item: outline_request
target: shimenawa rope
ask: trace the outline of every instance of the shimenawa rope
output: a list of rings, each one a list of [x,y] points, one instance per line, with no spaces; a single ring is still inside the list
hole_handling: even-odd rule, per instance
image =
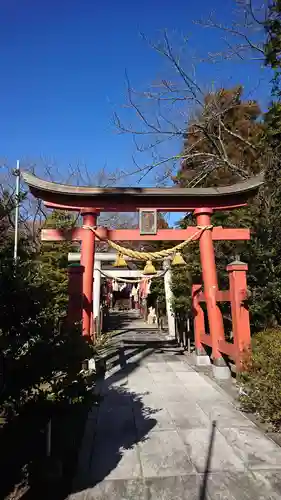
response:
[[[152,260],[163,259],[181,250],[197,236],[202,237],[201,236],[205,230],[209,230],[214,227],[211,225],[201,226],[197,226],[198,230],[190,237],[186,240],[175,246],[169,249],[165,249],[160,251],[150,252],[141,252],[129,249],[107,239],[104,239],[99,236],[95,227],[84,225],[81,227],[84,229],[88,229],[94,232],[96,236],[100,241],[104,241],[108,243],[111,247],[118,251],[119,253],[138,260],[145,260],[143,261]]]

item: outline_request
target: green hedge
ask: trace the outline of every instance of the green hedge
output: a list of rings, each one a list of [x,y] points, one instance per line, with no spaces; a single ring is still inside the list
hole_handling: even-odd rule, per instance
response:
[[[273,430],[281,430],[281,378],[280,374],[281,366],[281,328],[263,330],[255,335],[252,342],[252,357],[245,360],[245,370],[240,376],[243,392],[240,398],[244,410],[255,413],[259,417],[261,421],[266,422]]]
[[[1,473],[0,490],[0,499],[5,498],[28,485],[31,475],[33,482],[37,465],[46,455],[45,429],[50,416],[55,422],[58,436],[62,436],[64,427],[61,408],[74,415],[88,406],[93,399],[92,392],[94,381],[90,373],[81,370],[83,361],[92,357],[96,351],[96,346],[86,342],[78,328],[68,328],[65,321],[67,298],[67,250],[58,246],[56,255],[53,248],[46,248],[39,253],[33,253],[28,241],[19,240],[17,265],[13,258],[13,241],[7,238],[0,246],[0,432],[0,469]],[[56,440],[64,449],[65,445],[57,436]]]

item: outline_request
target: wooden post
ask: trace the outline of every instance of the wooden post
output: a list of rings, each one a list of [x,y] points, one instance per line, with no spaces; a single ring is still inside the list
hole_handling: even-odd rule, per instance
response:
[[[88,212],[83,212],[83,225],[90,229],[84,228],[83,230],[81,252],[81,263],[84,267],[83,284],[83,311],[82,334],[85,336],[95,335],[93,328],[93,279],[95,244],[95,233],[90,228],[96,226],[97,215],[93,210]]]
[[[195,348],[196,364],[201,366],[204,365],[210,365],[210,359],[206,352],[204,347],[201,342],[201,334],[206,335],[204,313],[202,308],[199,302],[199,292],[202,291],[202,285],[198,284],[192,285],[192,303],[194,327],[195,344]]]
[[[192,305],[194,321],[194,328],[195,344],[196,354],[199,356],[204,349],[201,343],[201,333],[205,334],[204,314],[202,309],[199,303],[198,296],[199,290],[201,292],[202,286],[198,284],[194,284],[196,285],[192,285]]]
[[[247,284],[246,273],[248,269],[248,265],[237,260],[231,263],[226,267],[229,274],[231,308],[231,310],[234,340],[236,368],[239,371],[242,367],[243,355],[250,350],[251,344],[250,322],[248,309],[244,302],[247,298]]]

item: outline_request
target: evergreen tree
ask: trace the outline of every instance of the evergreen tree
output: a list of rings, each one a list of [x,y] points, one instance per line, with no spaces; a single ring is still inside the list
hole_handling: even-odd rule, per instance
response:
[[[239,86],[231,89],[221,89],[206,95],[204,101],[204,107],[198,114],[197,118],[190,121],[184,138],[183,157],[180,169],[175,179],[176,183],[183,187],[194,184],[200,186],[213,186],[231,184],[260,172],[262,155],[261,140],[263,136],[264,128],[260,120],[261,116],[261,111],[257,101],[247,101],[242,99],[243,87]]]
[[[205,99],[205,107],[195,123],[189,125],[185,139],[183,155],[187,156],[187,160],[183,160],[175,181],[182,187],[188,186],[194,180],[199,179],[197,186],[209,186],[226,185],[241,181],[241,175],[250,176],[259,172],[262,168],[265,155],[265,126],[261,121],[261,111],[257,102],[242,100],[242,86],[230,90],[222,89],[217,92],[208,94]],[[190,311],[191,301],[191,285],[202,283],[199,246],[198,241],[188,245],[184,252],[186,266],[182,272],[178,271],[173,272],[172,286],[174,294],[174,310],[183,315]],[[226,265],[238,255],[242,258],[248,257],[248,246],[243,242],[222,241],[214,243],[220,289],[229,288]],[[232,227],[252,227],[252,213],[248,208],[232,211],[216,212],[212,218],[212,223],[217,226]],[[180,227],[184,229],[191,225],[196,225],[196,219],[188,213],[180,222]],[[209,154],[213,155],[209,161]]]
[[[67,274],[68,260],[68,253],[74,248],[74,244],[71,242],[42,242],[39,254],[40,270],[41,274],[45,276],[51,290],[54,294],[55,302],[54,306],[58,314],[65,312],[68,298],[67,291],[68,278]],[[63,230],[71,229],[75,224],[75,218],[68,212],[54,210],[46,220],[42,228],[64,229]]]
[[[250,268],[249,281],[252,291],[252,301],[251,308],[253,316],[253,325],[256,330],[266,327],[281,325],[281,265],[280,261],[281,247],[280,227],[281,207],[281,100],[280,77],[281,61],[280,57],[281,41],[281,1],[272,2],[265,26],[267,39],[265,45],[266,64],[272,68],[274,72],[272,83],[272,102],[265,116],[266,133],[264,140],[269,160],[265,165],[265,184],[259,195],[256,206],[252,206],[252,217],[254,228],[253,238],[249,248],[248,260]]]

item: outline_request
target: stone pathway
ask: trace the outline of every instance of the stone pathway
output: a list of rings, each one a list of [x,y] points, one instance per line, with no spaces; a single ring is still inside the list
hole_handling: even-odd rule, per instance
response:
[[[155,332],[140,329],[133,332],[132,325],[126,324],[127,331],[119,337],[124,344],[124,368],[114,367],[100,386],[104,399],[99,409],[94,408],[89,415],[81,450],[77,474],[69,500],[76,500],[161,500],[215,500],[219,499],[238,500],[276,500],[281,498],[281,448],[263,435],[259,429],[236,409],[227,395],[211,380],[194,370],[188,363],[185,356],[179,355],[172,346],[160,347],[159,341],[164,339]]]

